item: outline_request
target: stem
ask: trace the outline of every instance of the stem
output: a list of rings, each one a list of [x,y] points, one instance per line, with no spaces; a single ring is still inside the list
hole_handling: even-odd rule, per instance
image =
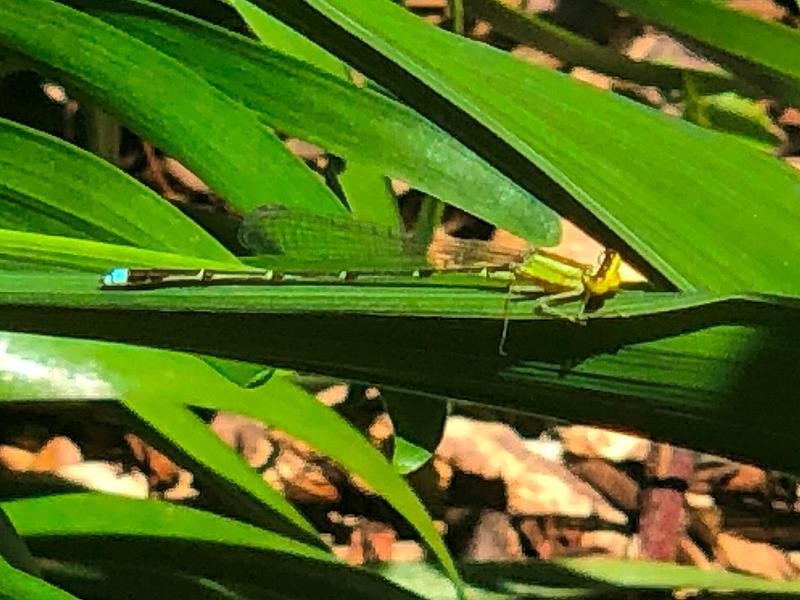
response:
[[[452,22],[452,31],[460,35],[464,35],[464,11],[463,0],[448,0],[448,4]]]

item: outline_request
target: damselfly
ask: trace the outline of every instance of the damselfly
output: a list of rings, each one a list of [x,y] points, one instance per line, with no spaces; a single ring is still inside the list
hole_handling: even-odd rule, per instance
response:
[[[417,238],[399,234],[390,228],[339,217],[329,217],[306,213],[277,205],[269,205],[258,209],[246,217],[240,229],[240,241],[264,264],[275,264],[281,267],[256,270],[225,271],[206,269],[112,269],[101,279],[101,288],[112,290],[149,289],[167,287],[229,285],[270,285],[300,282],[320,282],[341,283],[397,276],[428,277],[435,273],[467,273],[486,278],[502,272],[508,274],[499,351],[503,354],[508,331],[510,302],[513,294],[536,295],[532,310],[580,323],[590,300],[610,295],[619,290],[621,258],[613,249],[605,251],[597,268],[535,248],[512,249],[500,247],[484,241],[451,238],[427,245]],[[558,304],[580,299],[578,311],[559,310]]]

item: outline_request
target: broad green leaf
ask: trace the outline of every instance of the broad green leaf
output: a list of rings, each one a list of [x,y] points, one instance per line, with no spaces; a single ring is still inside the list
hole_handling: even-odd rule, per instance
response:
[[[125,124],[183,162],[222,196],[242,211],[247,211],[263,203],[265,197],[281,198],[284,203],[310,207],[321,212],[338,213],[343,209],[336,199],[299,160],[292,156],[277,137],[261,124],[257,116],[183,64],[100,20],[51,0],[6,0],[0,6],[0,44],[42,64],[62,82],[89,96]]]
[[[355,598],[381,597],[409,600],[412,596],[372,574],[340,563],[328,552],[261,529],[207,512],[150,500],[136,500],[92,494],[72,494],[14,501],[0,504],[32,547],[50,558],[103,564],[108,560],[151,568],[156,567],[225,581],[265,587],[283,592],[288,597],[307,598],[310,591],[331,590],[334,597]]]
[[[620,427],[673,443],[753,461],[791,472],[800,471],[797,455],[784,449],[794,445],[793,417],[799,409],[792,393],[800,384],[793,344],[800,332],[797,300],[753,295],[718,297],[707,294],[659,294],[625,291],[612,299],[583,326],[539,316],[531,318],[531,301],[513,297],[507,358],[496,352],[503,320],[504,292],[499,290],[405,283],[400,279],[373,285],[306,285],[157,290],[140,293],[97,291],[94,276],[0,273],[0,329],[85,337],[171,348],[302,370],[445,398],[466,400],[574,421]],[[260,390],[242,390],[228,381],[219,393],[203,382],[209,398],[243,399]],[[297,344],[298,339],[336,340],[327,344]],[[385,352],[386,339],[392,339],[392,352]],[[760,399],[773,398],[766,406]]]
[[[276,129],[317,144],[341,157],[367,167],[373,166],[387,176],[395,177],[482,218],[491,219],[499,225],[543,246],[555,245],[560,235],[560,225],[552,212],[454,138],[404,106],[372,91],[362,89],[318,71],[306,63],[273,52],[254,42],[143,2],[101,2],[85,0],[70,0],[78,5],[93,9],[92,13],[168,54],[194,70],[214,85],[259,113],[262,119]],[[259,204],[286,203],[281,195],[261,194]],[[298,106],[298,98],[325,99]],[[231,65],[220,70],[220,64]]]
[[[48,135],[0,118],[0,224],[6,228],[83,238],[193,256],[214,261],[234,263],[239,261],[203,230],[182,215],[178,210],[140,183],[93,155]]]
[[[0,600],[29,600],[33,598],[40,600],[77,600],[76,597],[44,581],[22,571],[17,570],[0,557]]]
[[[704,288],[725,293],[746,290],[792,293],[800,290],[800,218],[800,175],[774,157],[758,151],[739,139],[699,128],[628,100],[569,79],[565,75],[524,63],[496,49],[434,29],[388,0],[366,0],[356,3],[345,0],[258,0],[259,5],[343,58],[462,140],[465,144],[552,206],[616,249],[657,282],[686,290]],[[509,217],[509,208],[498,201],[491,217]]]
[[[800,50],[800,32],[777,22],[762,19],[742,11],[735,11],[719,0],[690,0],[668,3],[658,0],[602,0],[607,3],[636,15],[646,21],[655,23],[682,36],[688,36],[702,44],[704,49],[725,63],[726,67],[761,84],[767,94],[776,93],[786,102],[797,104],[800,99],[800,66],[795,58]],[[744,62],[758,69],[745,69]]]
[[[6,269],[12,270],[23,269],[44,270],[55,269],[93,271],[99,277],[110,268],[117,266],[145,268],[161,267],[174,268],[213,268],[225,270],[233,270],[246,268],[231,256],[231,262],[216,262],[200,257],[182,255],[143,249],[125,245],[111,244],[59,236],[0,229],[0,264]]]

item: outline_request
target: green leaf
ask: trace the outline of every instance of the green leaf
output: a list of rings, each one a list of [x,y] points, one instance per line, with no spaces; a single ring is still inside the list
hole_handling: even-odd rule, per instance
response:
[[[100,565],[106,560],[146,567],[158,567],[224,581],[255,585],[282,592],[288,597],[307,598],[310,591],[331,590],[335,597],[383,597],[409,600],[410,595],[372,574],[340,563],[325,551],[261,529],[207,512],[150,500],[136,500],[92,494],[72,494],[1,503],[15,525],[34,548],[49,557],[71,561],[85,561],[90,565],[101,556]]]
[[[389,181],[378,168],[352,161],[347,161],[343,171],[338,175],[337,180],[343,191],[353,215],[358,220],[380,224],[397,231],[403,231],[397,204]]]
[[[92,239],[98,241],[130,245],[177,254],[183,254],[220,262],[237,263],[236,258],[202,229],[182,215],[178,210],[140,183],[93,155],[45,134],[0,118],[0,166],[3,176],[0,186],[0,220],[4,227],[34,232]]]
[[[0,557],[0,600],[29,600],[33,598],[40,600],[78,600],[76,597],[51,585],[44,581],[22,571],[17,570]]]
[[[381,397],[391,418],[395,436],[392,462],[399,473],[407,474],[420,468],[431,458],[442,437],[448,414],[448,403],[441,400],[398,392],[394,390],[386,390],[382,392]]]
[[[337,213],[343,211],[339,202],[299,160],[290,154],[278,138],[236,99],[226,95],[185,65],[100,20],[51,0],[6,0],[0,6],[0,44],[45,65],[59,80],[89,96],[122,122],[172,155],[178,158],[222,196],[242,211],[248,211],[263,203],[264,197],[280,198],[283,203],[309,207],[321,212]]]
[[[225,0],[234,7],[257,37],[265,46],[284,54],[302,60],[330,74],[349,81],[349,72],[347,67],[332,55],[254,5],[247,0]],[[357,219],[383,223],[390,226],[398,225],[398,217],[395,200],[388,182],[379,169],[371,166],[362,166],[353,161],[349,161],[343,173],[337,178],[338,184],[344,193],[351,212]]]
[[[268,401],[256,402],[243,396],[228,395],[210,403],[200,400],[195,405],[249,416],[262,421],[308,443],[321,453],[333,459],[349,471],[357,475],[412,524],[437,557],[452,580],[459,581],[453,562],[424,506],[409,486],[392,468],[378,451],[348,422],[315,398],[280,376],[276,376],[254,392],[267,395]]]
[[[21,536],[38,547],[42,543],[36,541],[62,536],[131,536],[154,537],[184,541],[210,542],[293,554],[324,562],[334,562],[332,555],[326,551],[257,527],[205,511],[154,500],[141,500],[95,493],[75,493],[16,500],[0,503]],[[77,553],[74,558],[87,558]]]
[[[602,0],[607,3],[636,15],[646,21],[655,23],[682,36],[688,36],[702,43],[703,49],[736,73],[762,85],[770,93],[778,92],[785,102],[797,104],[800,99],[800,66],[795,58],[800,50],[800,32],[777,22],[761,19],[745,12],[733,10],[718,0],[690,0],[668,3],[657,0]],[[745,68],[744,63],[758,68]]]
[[[424,563],[388,563],[374,567],[375,571],[393,582],[417,593],[429,600],[455,600],[456,598],[449,581],[440,573],[435,570],[431,565]],[[468,585],[465,596],[470,600],[512,600],[507,595],[487,592]]]
[[[223,0],[235,9],[260,41],[266,46],[286,55],[302,60],[326,72],[343,79],[348,79],[348,68],[334,56],[285,25],[247,0]]]
[[[275,490],[264,482],[260,475],[214,433],[205,422],[190,411],[188,407],[180,402],[183,398],[172,396],[159,396],[150,389],[139,393],[128,392],[121,400],[126,407],[150,427],[154,432],[180,451],[182,455],[190,457],[206,471],[214,474],[218,480],[231,482],[240,489],[227,489],[225,503],[236,503],[245,508],[245,514],[253,521],[311,543],[315,531],[299,512]],[[290,522],[294,528],[302,530],[304,536],[283,526],[279,530],[273,515],[264,515],[263,507],[267,507]],[[187,395],[186,386],[175,386],[184,390],[183,395]]]
[[[703,95],[687,98],[685,111],[688,119],[702,126],[750,138],[751,143],[762,145],[762,150],[768,151],[779,141],[777,133],[779,131],[770,118],[762,104],[741,97],[733,92],[719,94]]]
[[[153,45],[193,69],[216,87],[259,113],[262,119],[276,129],[317,144],[337,155],[365,166],[373,166],[387,176],[395,177],[482,218],[494,217],[497,224],[544,246],[555,245],[560,234],[560,225],[552,212],[454,138],[404,106],[372,91],[362,89],[313,69],[310,65],[273,52],[254,42],[143,2],[126,2],[113,11],[115,3],[81,0],[79,6],[88,5],[97,16]],[[282,195],[261,194],[259,204],[286,203]],[[324,102],[310,102],[298,107],[297,98],[325,98]],[[496,206],[502,206],[508,213],[501,214]]]
[[[400,279],[368,285],[235,286],[213,289],[169,289],[144,292],[101,292],[93,276],[0,273],[0,328],[144,344],[286,367],[446,398],[456,398],[569,420],[621,427],[682,445],[745,459],[788,471],[800,471],[800,462],[784,449],[793,443],[792,419],[798,408],[791,390],[800,386],[793,341],[800,333],[800,308],[794,299],[758,295],[664,294],[624,292],[611,299],[582,326],[541,316],[531,317],[531,300],[512,297],[507,358],[496,353],[503,319],[504,291],[429,284]],[[218,393],[207,385],[209,398],[253,394],[231,384]],[[298,338],[336,340],[329,344],[296,344]],[[386,339],[392,339],[393,352],[384,352]],[[558,344],[542,344],[540,340],[558,340]],[[767,407],[758,399],[773,398]]]
[[[656,282],[685,290],[708,289],[725,293],[749,289],[789,293],[800,292],[800,176],[788,166],[733,137],[701,129],[628,100],[572,80],[562,74],[526,64],[498,50],[432,28],[400,7],[384,0],[366,0],[356,3],[345,0],[258,0],[259,5],[349,62],[463,141],[468,146],[537,196],[619,251]],[[488,220],[526,217],[497,199]]]
[[[742,88],[743,92],[750,89],[734,79],[728,74],[699,71],[643,61],[636,61],[611,48],[601,45],[550,22],[533,12],[526,12],[505,4],[500,0],[465,0],[465,7],[471,16],[489,21],[494,31],[517,42],[527,44],[556,57],[570,65],[580,65],[604,74],[618,77],[644,85],[651,85],[666,89],[681,89],[684,77],[689,74],[702,84],[703,89],[712,92],[728,90],[732,87]]]
[[[721,597],[740,593],[760,594],[764,593],[785,594],[799,593],[800,585],[795,581],[772,581],[762,578],[720,570],[707,570],[691,566],[601,557],[556,559],[552,561],[484,562],[464,563],[460,565],[468,581],[472,584],[498,591],[514,593],[514,597],[531,595],[537,597],[578,597],[598,595],[605,597],[620,597],[628,591],[694,589],[703,592],[718,592]]]
[[[20,400],[49,402],[68,399],[72,402],[115,399],[152,428],[149,441],[175,460],[193,471],[197,478],[222,490],[221,497],[233,514],[302,540],[318,543],[314,529],[291,504],[262,480],[238,455],[211,432],[207,425],[191,412],[187,403],[204,394],[212,398],[246,391],[225,379],[196,357],[126,346],[82,341],[2,334],[2,341],[4,378],[0,386],[0,404]],[[131,425],[138,433],[142,428],[140,422]]]
[[[231,256],[230,262],[213,262],[202,257],[188,256],[142,249],[124,245],[110,244],[65,237],[0,229],[0,263],[6,269],[12,270],[21,269],[62,269],[94,272],[98,279],[102,273],[115,266],[124,266],[134,268],[151,268],[156,267],[179,268],[213,268],[227,270],[244,269],[243,265]]]
[[[707,570],[685,565],[601,558],[557,559],[556,564],[567,569],[578,576],[591,577],[599,582],[627,588],[640,589],[666,589],[687,588],[703,590],[718,590],[724,593],[736,592],[775,593],[800,594],[800,583],[793,581],[771,581],[758,577],[718,570]]]

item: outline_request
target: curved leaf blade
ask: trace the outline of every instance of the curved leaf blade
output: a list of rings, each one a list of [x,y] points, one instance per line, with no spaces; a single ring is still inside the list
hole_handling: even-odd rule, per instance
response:
[[[55,71],[59,78],[90,96],[123,122],[183,162],[233,205],[246,212],[264,203],[264,197],[280,198],[282,202],[330,213],[343,212],[341,204],[298,159],[291,155],[278,138],[261,124],[255,115],[236,100],[224,94],[183,64],[100,20],[51,0],[9,0],[0,4],[0,44],[27,56]]]
[[[0,338],[0,370],[3,374],[0,390],[0,403],[20,401],[37,402],[117,400],[156,431],[156,443],[169,455],[193,470],[195,476],[223,489],[229,509],[243,518],[266,526],[275,531],[309,542],[318,543],[316,532],[294,506],[269,486],[233,450],[226,446],[181,402],[207,393],[213,396],[241,393],[241,388],[221,376],[198,358],[177,353],[168,353],[120,345],[98,344],[86,341],[3,334]],[[141,421],[134,429],[141,430]]]
[[[340,563],[328,552],[261,529],[207,512],[150,500],[136,500],[92,494],[71,494],[13,501],[1,504],[23,536],[36,548],[46,550],[48,556],[89,562],[96,561],[99,548],[103,556],[148,567],[160,567],[241,584],[262,586],[280,591],[290,597],[296,594],[304,598],[312,590],[332,589],[335,597],[385,597],[400,600],[409,600],[414,597],[375,575]]]
[[[95,387],[102,397],[118,398],[121,403],[158,432],[160,436],[204,468],[232,482],[250,496],[276,512],[308,536],[314,531],[295,508],[262,481],[260,476],[218,438],[189,410],[191,406],[228,411],[258,419],[303,441],[335,460],[369,484],[418,530],[454,580],[459,581],[452,561],[428,514],[415,494],[379,452],[356,430],[334,411],[278,374],[255,389],[245,389],[221,376],[200,359],[180,354],[126,346],[6,334],[3,338],[7,357],[1,364],[8,372],[0,383],[0,399],[53,399],[51,383],[26,376],[27,371],[16,372],[11,366],[43,355],[69,373],[90,359],[94,372],[81,378],[99,381]],[[78,394],[70,387],[55,396],[65,398],[84,398],[87,394]]]
[[[87,238],[102,242],[120,243],[167,252],[190,255],[221,262],[238,262],[234,256],[198,226],[182,215],[179,210],[141,184],[106,162],[89,153],[56,138],[0,118],[0,222],[4,227],[36,232]]]
[[[5,600],[28,600],[32,598],[43,600],[78,600],[78,598],[40,579],[12,567],[0,557],[0,599]]]
[[[412,524],[437,557],[452,581],[457,584],[460,580],[455,565],[424,506],[405,480],[400,477],[380,453],[346,420],[279,374],[251,393],[264,394],[264,401],[256,402],[243,395],[227,395],[209,404],[195,404],[209,408],[243,414],[262,421],[306,442],[323,454],[333,459],[352,473],[356,474]]]
[[[291,29],[247,0],[222,0],[235,9],[262,43],[268,47],[311,64],[323,71],[344,79],[348,78],[347,67],[335,57],[306,38]]]
[[[232,257],[230,262],[221,262],[211,261],[206,258],[161,252],[123,245],[103,243],[59,236],[0,229],[0,264],[8,270],[29,269],[39,270],[58,269],[89,271],[95,273],[99,279],[100,275],[114,266],[122,266],[134,268],[152,268],[156,267],[173,268],[215,268],[225,270],[232,270],[245,268],[239,261]]]
[[[202,541],[290,553],[326,562],[336,562],[329,552],[255,526],[204,511],[154,500],[143,500],[93,493],[75,493],[16,500],[0,503],[23,538],[66,536],[111,536],[115,535],[150,536],[166,539]]]

